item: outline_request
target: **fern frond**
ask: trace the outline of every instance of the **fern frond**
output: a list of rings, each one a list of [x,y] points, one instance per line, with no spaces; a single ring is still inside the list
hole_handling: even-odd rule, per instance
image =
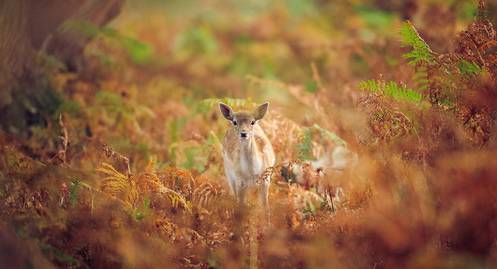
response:
[[[163,194],[167,194],[167,196],[170,200],[173,207],[174,208],[180,208],[180,207],[184,208],[187,212],[192,213],[191,203],[180,193],[173,190],[164,186],[159,187],[159,192]]]
[[[103,162],[101,165],[101,167],[97,168],[96,171],[101,172],[109,176],[109,177],[113,177],[118,179],[127,181],[128,177],[115,169],[113,166],[107,163]]]
[[[211,183],[207,182],[201,184],[198,188],[196,188],[193,194],[193,201],[199,206],[205,208],[209,205],[210,205],[212,201],[215,197],[219,195],[218,186],[214,187]]]
[[[102,173],[106,175],[101,184],[101,190],[111,195],[117,196],[120,193],[130,190],[131,188],[130,182],[127,176],[123,174],[118,171],[111,165],[107,163],[102,163],[100,167],[95,170]]]
[[[409,64],[416,65],[420,63],[426,63],[430,64],[436,61],[435,60],[434,53],[426,42],[422,38],[411,22],[407,21],[402,25],[400,32],[401,42],[403,46],[412,48],[411,51],[403,55],[403,57],[409,60]]]
[[[392,97],[394,99],[400,101],[406,101],[414,103],[420,103],[423,98],[421,94],[401,84],[401,86],[394,81],[390,81],[386,82],[382,80],[370,80],[359,83],[359,87],[361,90],[372,91],[370,92],[380,93],[386,96]]]
[[[376,80],[370,79],[372,80],[361,81],[358,86],[360,90],[367,90],[373,92],[378,92],[380,89],[380,83]]]
[[[366,90],[374,93],[381,92],[383,87],[381,85],[381,80],[377,80],[371,79],[372,80],[361,81],[358,86],[360,90]]]
[[[429,89],[430,80],[428,78],[428,68],[425,66],[418,66],[418,68],[416,68],[416,71],[412,78],[416,85],[417,90],[421,91],[425,91]]]

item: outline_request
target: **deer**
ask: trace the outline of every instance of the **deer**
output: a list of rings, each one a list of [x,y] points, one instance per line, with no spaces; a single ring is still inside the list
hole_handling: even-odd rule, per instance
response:
[[[265,176],[266,171],[275,165],[275,154],[271,143],[259,124],[267,112],[269,104],[267,102],[257,107],[253,112],[245,111],[235,112],[231,107],[223,103],[219,103],[220,110],[225,119],[230,122],[230,127],[226,132],[222,146],[222,150],[225,175],[232,192],[240,206],[243,206],[245,202],[245,196],[248,189],[254,189],[258,191],[259,200],[269,217],[268,203],[269,197],[270,177]],[[261,177],[264,177],[261,183]]]

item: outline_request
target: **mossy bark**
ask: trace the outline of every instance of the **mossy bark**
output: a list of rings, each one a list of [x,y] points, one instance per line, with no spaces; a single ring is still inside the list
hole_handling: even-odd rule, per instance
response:
[[[43,45],[48,53],[55,56],[64,62],[70,70],[78,70],[80,66],[80,61],[85,47],[93,36],[87,34],[80,26],[89,23],[95,26],[100,27],[105,25],[118,15],[125,0],[108,0],[104,1],[96,0],[87,0],[59,27],[47,38]]]

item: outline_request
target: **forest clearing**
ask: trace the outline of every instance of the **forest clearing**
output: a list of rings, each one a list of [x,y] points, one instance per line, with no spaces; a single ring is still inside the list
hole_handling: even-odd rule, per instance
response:
[[[171,0],[81,0],[0,0],[0,268],[444,268],[497,268],[497,112],[497,1],[459,0],[304,0]],[[246,195],[244,179],[250,169],[257,172],[252,185],[264,187]],[[245,137],[255,147],[243,146]]]

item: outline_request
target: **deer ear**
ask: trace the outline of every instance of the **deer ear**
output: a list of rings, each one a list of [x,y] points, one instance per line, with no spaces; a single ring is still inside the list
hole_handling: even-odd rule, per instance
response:
[[[259,120],[263,118],[266,113],[268,109],[269,103],[267,102],[257,107],[254,112],[254,116],[255,120]]]
[[[233,111],[231,107],[223,103],[219,103],[219,107],[221,112],[226,119],[231,121],[232,119],[233,121]]]

